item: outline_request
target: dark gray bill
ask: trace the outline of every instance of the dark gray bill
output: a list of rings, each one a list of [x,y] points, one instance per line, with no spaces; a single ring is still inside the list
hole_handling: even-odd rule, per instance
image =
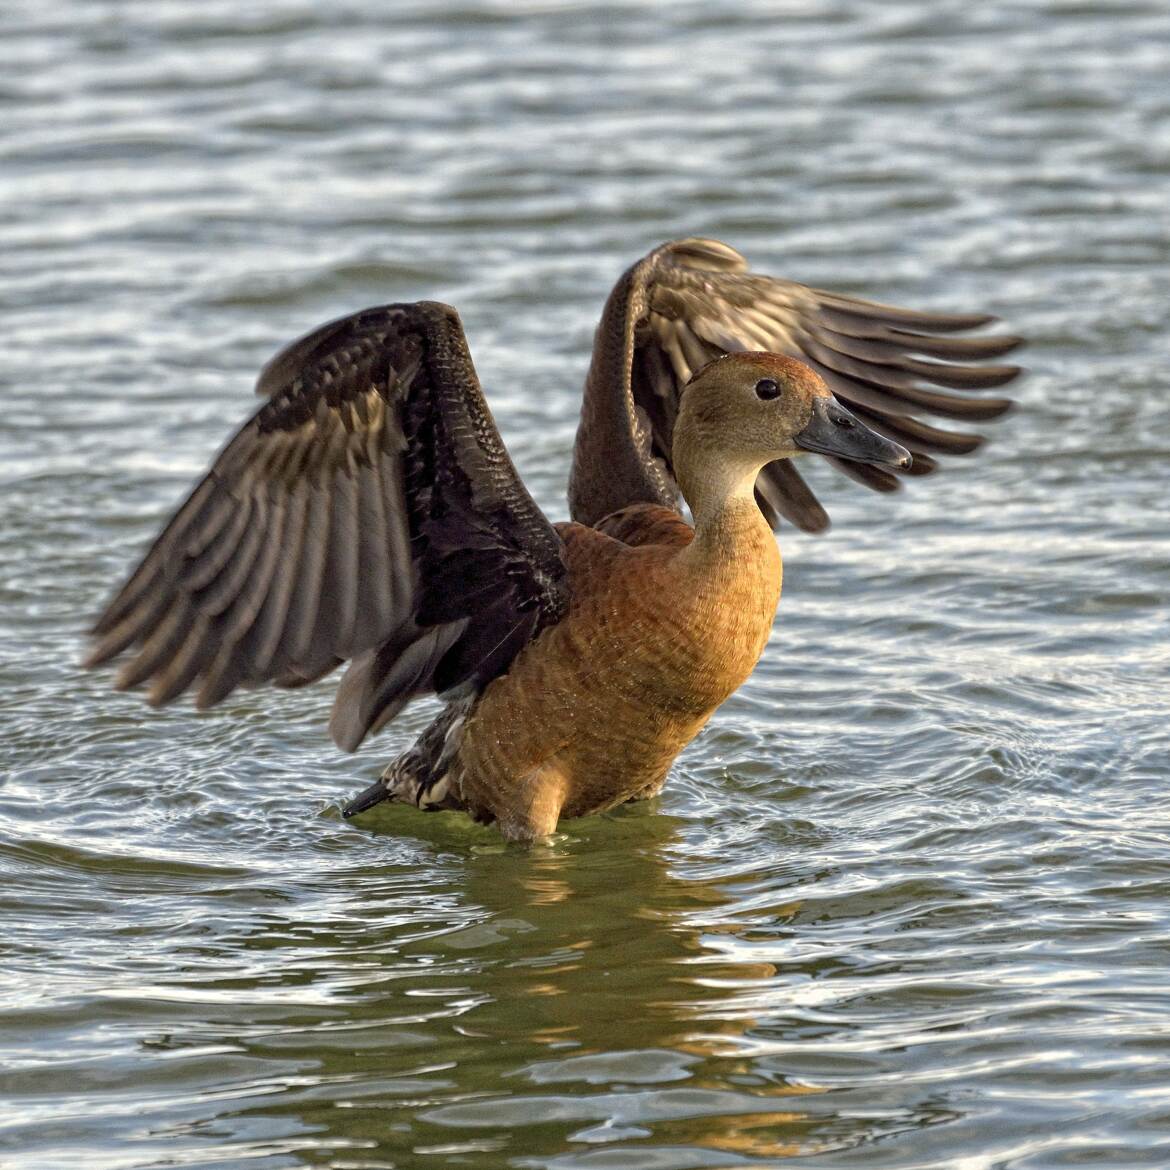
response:
[[[912,463],[912,456],[905,448],[885,438],[866,426],[831,396],[815,398],[812,417],[804,429],[794,437],[796,444],[806,450],[858,462],[908,469]]]

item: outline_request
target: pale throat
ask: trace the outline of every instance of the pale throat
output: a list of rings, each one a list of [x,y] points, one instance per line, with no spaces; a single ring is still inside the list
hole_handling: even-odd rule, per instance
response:
[[[745,549],[745,545],[756,546],[766,539],[766,544],[775,550],[775,539],[754,497],[755,481],[764,464],[756,459],[704,461],[697,467],[687,465],[689,461],[676,468],[681,489],[692,513],[696,535],[689,548],[695,558],[732,558]]]

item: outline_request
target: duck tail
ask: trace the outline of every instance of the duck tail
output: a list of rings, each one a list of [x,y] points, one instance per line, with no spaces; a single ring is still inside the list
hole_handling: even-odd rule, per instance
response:
[[[479,696],[469,696],[444,708],[409,749],[389,764],[378,779],[346,804],[342,811],[346,820],[387,801],[411,804],[423,811],[464,808],[450,769],[461,743],[464,723]]]

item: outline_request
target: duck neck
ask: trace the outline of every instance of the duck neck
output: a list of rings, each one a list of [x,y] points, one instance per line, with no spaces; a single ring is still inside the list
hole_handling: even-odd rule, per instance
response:
[[[726,464],[704,468],[701,473],[680,474],[680,485],[691,509],[695,524],[695,538],[685,550],[686,560],[709,576],[731,571],[740,576],[756,576],[760,587],[774,589],[778,602],[781,568],[779,552],[775,538],[754,497],[754,485],[761,466],[754,463],[738,466]]]

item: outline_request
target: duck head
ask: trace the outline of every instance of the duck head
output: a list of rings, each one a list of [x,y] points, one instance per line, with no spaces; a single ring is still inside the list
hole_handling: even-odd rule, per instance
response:
[[[836,399],[820,376],[801,361],[773,353],[737,352],[723,356],[699,370],[684,389],[675,431],[675,461],[690,447],[701,446],[708,460],[720,459],[729,466],[759,469],[768,462],[812,452],[860,462],[907,469],[913,461],[909,451],[867,427]]]

